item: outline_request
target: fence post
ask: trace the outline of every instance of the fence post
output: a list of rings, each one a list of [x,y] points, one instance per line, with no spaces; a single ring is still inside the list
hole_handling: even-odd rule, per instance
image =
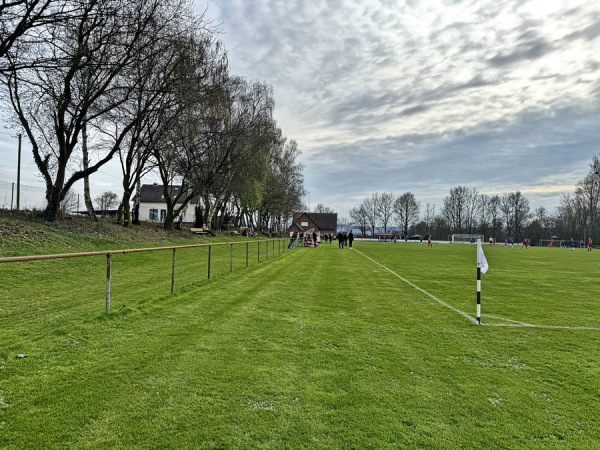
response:
[[[106,281],[106,286],[105,309],[108,314],[110,310],[110,299],[111,277],[111,258],[112,254],[111,253],[107,253],[107,258]]]
[[[210,279],[211,260],[211,245],[209,245],[208,248],[208,279]]]
[[[171,293],[173,296],[175,289],[175,278],[176,258],[176,250],[177,249],[173,248],[172,263],[172,272]]]
[[[273,239],[272,244],[272,255],[274,259],[275,257],[274,245],[275,241]]]
[[[230,272],[234,271],[233,270],[233,243],[231,243],[230,246]]]
[[[246,242],[246,267],[248,267],[249,261],[249,244],[250,243]]]

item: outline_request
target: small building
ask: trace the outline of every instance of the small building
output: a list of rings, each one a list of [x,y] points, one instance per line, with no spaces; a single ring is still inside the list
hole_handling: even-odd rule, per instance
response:
[[[298,212],[293,214],[292,224],[288,229],[288,233],[299,232],[297,233],[303,232],[304,233],[316,231],[319,236],[330,233],[335,236],[337,232],[337,213],[316,213]]]
[[[374,235],[376,239],[377,238],[378,241],[382,241],[384,242],[388,241],[392,241],[393,237],[393,234],[391,233],[377,233]]]
[[[152,184],[146,184],[141,186],[140,195],[140,202],[139,217],[140,221],[160,222],[164,222],[166,217],[167,209],[162,185],[156,183]],[[183,222],[194,222],[195,218],[195,209],[200,203],[199,197],[195,197],[188,204],[188,206],[182,213]],[[170,191],[173,198],[180,194],[181,186],[172,186]],[[180,207],[182,203],[177,203],[176,208]]]

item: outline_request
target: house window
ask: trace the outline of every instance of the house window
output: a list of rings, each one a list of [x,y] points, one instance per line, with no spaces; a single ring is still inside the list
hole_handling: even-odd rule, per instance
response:
[[[301,226],[304,227],[308,227],[309,223],[308,225],[308,222],[301,222]]]
[[[149,210],[149,220],[152,221],[157,221],[158,219],[158,209],[157,209],[154,208]]]
[[[161,209],[160,214],[160,221],[163,222],[165,221],[166,217],[166,209]]]

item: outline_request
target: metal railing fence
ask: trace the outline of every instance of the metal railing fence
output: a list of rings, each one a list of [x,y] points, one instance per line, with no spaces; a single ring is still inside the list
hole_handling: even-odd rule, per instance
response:
[[[0,264],[37,261],[102,256],[106,257],[105,311],[110,312],[112,274],[114,267],[113,256],[145,252],[152,252],[171,251],[170,272],[170,291],[173,296],[175,292],[177,267],[177,255],[188,252],[183,262],[186,272],[193,272],[193,276],[188,273],[186,279],[196,279],[197,273],[204,271],[207,280],[211,278],[211,271],[214,275],[215,269],[220,269],[219,273],[233,272],[236,267],[248,268],[250,266],[276,258],[287,250],[288,239],[257,239],[249,241],[202,244],[194,244],[163,247],[126,249],[58,254],[36,255],[8,257],[0,257]],[[206,253],[204,263],[201,261],[202,255],[198,258],[198,249],[206,249]],[[190,250],[196,252],[191,254]]]

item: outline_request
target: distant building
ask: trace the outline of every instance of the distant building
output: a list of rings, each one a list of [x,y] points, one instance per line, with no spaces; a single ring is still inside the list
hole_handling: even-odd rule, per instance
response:
[[[152,184],[146,184],[141,186],[140,195],[140,202],[139,217],[140,221],[164,222],[167,211],[163,190],[163,186],[156,183]],[[183,222],[194,222],[195,218],[195,209],[200,203],[199,197],[195,197],[188,203],[188,207],[182,212],[183,218]],[[176,197],[180,192],[181,186],[172,186],[170,190],[172,197]],[[176,208],[180,207],[181,203],[177,203]]]
[[[288,233],[299,232],[309,232],[316,231],[318,235],[328,234],[330,233],[335,236],[337,232],[337,213],[316,213],[298,212],[293,214],[292,224],[288,229]]]

